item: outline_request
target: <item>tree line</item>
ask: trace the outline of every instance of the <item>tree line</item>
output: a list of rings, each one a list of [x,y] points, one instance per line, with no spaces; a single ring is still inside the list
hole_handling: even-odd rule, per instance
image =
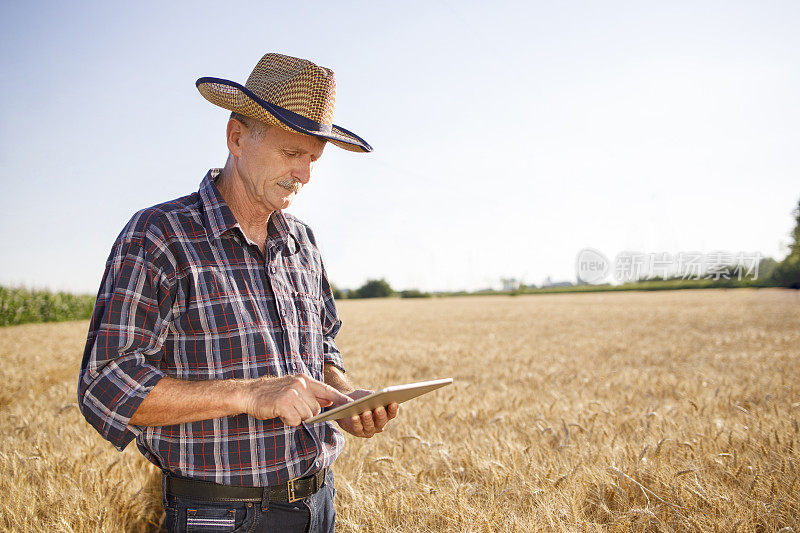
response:
[[[770,258],[762,259],[759,265],[759,280],[722,279],[718,280],[681,280],[677,279],[655,280],[651,279],[618,286],[601,286],[583,285],[545,289],[511,291],[512,294],[559,292],[582,292],[612,290],[656,290],[698,288],[739,287],[782,287],[800,289],[800,200],[794,210],[795,226],[792,232],[788,255],[780,262]],[[89,319],[93,310],[95,299],[94,295],[77,295],[64,292],[55,292],[22,288],[9,288],[0,286],[0,326],[12,325],[33,322],[46,322],[70,320]],[[378,298],[398,296],[402,298],[429,298],[431,293],[415,290],[395,291],[385,279],[368,279],[361,287],[349,290],[332,286],[334,299],[351,299]],[[507,294],[510,292],[488,290],[472,294]],[[452,293],[436,293],[443,296],[469,294],[465,292]],[[732,265],[733,273],[742,266]]]
[[[432,294],[415,289],[400,291],[394,291],[390,285],[384,278],[379,279],[369,279],[363,285],[358,288],[349,290],[345,289],[341,289],[335,286],[332,287],[334,299],[350,299],[377,298],[399,296],[402,298],[427,298]]]

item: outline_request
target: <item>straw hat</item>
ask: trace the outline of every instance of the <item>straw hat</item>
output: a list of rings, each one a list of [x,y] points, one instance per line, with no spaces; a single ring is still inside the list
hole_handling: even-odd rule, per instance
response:
[[[215,105],[284,129],[323,138],[344,149],[359,152],[369,152],[373,149],[367,142],[350,131],[332,124],[335,96],[335,81],[333,71],[303,59],[267,52],[260,60],[250,75],[245,85],[219,78],[203,77],[196,81],[197,88],[204,97]]]

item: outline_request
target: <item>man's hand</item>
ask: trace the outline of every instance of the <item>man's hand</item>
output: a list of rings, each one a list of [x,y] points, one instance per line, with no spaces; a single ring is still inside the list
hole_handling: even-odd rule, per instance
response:
[[[371,411],[366,411],[358,415],[346,418],[338,419],[337,422],[342,429],[355,436],[359,437],[370,438],[376,434],[382,432],[388,421],[396,417],[399,411],[399,405],[396,403],[391,403],[386,408],[379,407]],[[362,389],[357,389],[348,395],[354,400],[372,393],[374,391]]]
[[[326,384],[316,380],[305,374],[295,374],[278,378],[272,377],[262,377],[248,382],[244,390],[242,399],[244,412],[256,418],[264,420],[279,417],[287,426],[298,426],[302,421],[319,414],[322,408],[351,402],[352,399]]]

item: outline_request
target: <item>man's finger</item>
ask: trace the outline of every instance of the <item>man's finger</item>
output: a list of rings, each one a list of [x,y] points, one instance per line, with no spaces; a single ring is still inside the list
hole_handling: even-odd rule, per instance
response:
[[[364,429],[364,433],[370,436],[376,432],[375,427],[371,411],[367,411],[361,414],[361,422]]]
[[[356,435],[364,435],[364,429],[361,420],[361,416],[355,415],[350,418],[350,422],[353,430]]]
[[[383,407],[378,407],[373,410],[373,417],[376,431],[381,432],[383,428],[388,422],[388,417],[386,411]]]
[[[296,403],[301,414],[308,410],[313,414],[311,416],[319,412],[320,408],[319,403],[310,388],[302,389],[297,393]]]
[[[314,397],[331,401],[334,405],[342,405],[354,401],[350,397],[344,394],[327,384],[315,380],[310,382],[310,391],[316,396]]]
[[[300,421],[310,418],[315,414],[311,406],[301,400],[294,405],[296,411],[299,416]]]
[[[392,402],[387,408],[387,415],[389,420],[390,420],[396,417],[399,411],[399,404],[395,402]]]
[[[285,409],[285,412],[280,415],[280,417],[284,424],[291,426],[297,426],[301,424],[302,418],[297,410],[297,408],[292,404]]]
[[[313,397],[305,397],[304,395],[303,399],[304,403],[304,407],[310,411],[309,417],[319,414],[321,410],[321,406],[317,399]]]

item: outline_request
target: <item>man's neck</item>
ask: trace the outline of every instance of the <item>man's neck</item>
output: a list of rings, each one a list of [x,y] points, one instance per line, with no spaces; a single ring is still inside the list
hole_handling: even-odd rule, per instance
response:
[[[216,180],[216,184],[224,200],[229,207],[248,239],[256,243],[263,252],[265,248],[268,229],[268,222],[274,210],[265,211],[262,207],[252,201],[243,181],[231,165],[226,165]]]

